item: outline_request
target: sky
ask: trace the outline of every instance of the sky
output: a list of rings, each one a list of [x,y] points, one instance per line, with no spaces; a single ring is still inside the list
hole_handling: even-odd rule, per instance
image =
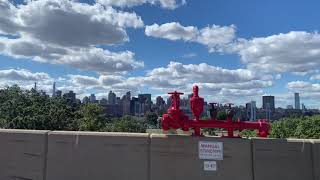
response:
[[[284,107],[294,104],[294,92],[300,93],[301,102],[308,108],[320,108],[320,44],[319,1],[313,0],[307,2],[296,0],[270,0],[266,1],[250,0],[243,1],[235,0],[24,0],[0,0],[0,88],[16,84],[26,89],[30,89],[36,81],[39,88],[51,94],[53,81],[57,83],[57,89],[64,91],[74,90],[80,99],[93,93],[99,98],[107,97],[108,91],[113,90],[119,97],[129,90],[134,95],[141,93],[151,93],[154,98],[160,95],[167,98],[167,92],[178,90],[190,95],[194,84],[200,86],[200,94],[207,102],[231,103],[242,105],[252,100],[257,101],[257,106],[261,106],[262,95],[275,95],[276,107]]]

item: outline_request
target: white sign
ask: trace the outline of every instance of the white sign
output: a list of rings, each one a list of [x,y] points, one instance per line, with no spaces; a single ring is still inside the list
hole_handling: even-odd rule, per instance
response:
[[[204,171],[216,171],[217,170],[217,166],[216,161],[204,161]]]
[[[221,142],[216,142],[204,141],[200,141],[199,144],[199,158],[202,159],[222,160],[223,160],[223,143]]]

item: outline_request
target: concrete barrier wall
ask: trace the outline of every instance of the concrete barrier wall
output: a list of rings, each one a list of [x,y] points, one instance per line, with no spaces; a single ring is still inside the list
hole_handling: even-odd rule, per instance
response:
[[[307,140],[299,140],[289,139],[285,140],[277,139],[258,139],[254,138],[256,139],[252,139],[253,147],[253,160],[254,180],[271,180],[269,179],[277,180],[313,180],[312,150],[312,143]]]
[[[150,171],[151,180],[175,180],[182,179],[187,180],[191,179],[206,180],[235,180],[233,179],[242,180],[253,180],[252,173],[251,146],[250,140],[246,139],[209,137],[194,137],[186,136],[164,135],[151,135],[150,162],[151,160]],[[223,143],[223,160],[201,159],[199,157],[199,142]],[[216,164],[216,170],[205,170],[205,162],[209,162],[214,160]]]
[[[149,135],[147,134],[106,133],[90,132],[50,132],[48,136],[47,176],[47,180],[103,180],[107,179],[114,180],[130,180],[134,179],[141,180],[148,180],[148,161]]]
[[[312,150],[313,154],[313,164],[314,176],[314,180],[320,180],[320,140],[313,140],[311,141],[313,144],[313,148]]]
[[[43,180],[45,173],[45,162],[47,143],[47,131],[40,131],[18,130],[8,130],[0,129],[0,180]]]
[[[159,180],[194,179],[203,180],[220,179],[227,180],[231,179],[246,180],[320,180],[320,140],[300,140],[260,139],[256,138],[250,139],[234,139],[214,137],[194,137],[178,135],[153,135],[134,133],[112,133],[45,131],[19,130],[8,130],[0,129],[0,180],[86,180],[90,179],[99,180],[111,179],[116,180],[130,180],[134,179],[145,180]],[[222,157],[216,156],[212,159],[200,148],[200,144],[205,147],[209,144],[219,144],[223,146],[220,150],[214,149]]]

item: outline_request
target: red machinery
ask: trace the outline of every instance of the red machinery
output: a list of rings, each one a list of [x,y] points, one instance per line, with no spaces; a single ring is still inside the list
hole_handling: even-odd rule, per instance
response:
[[[201,128],[221,128],[226,129],[228,133],[227,137],[234,137],[234,130],[238,130],[241,131],[245,129],[253,130],[256,129],[258,137],[267,137],[271,126],[266,120],[258,120],[257,122],[239,121],[241,120],[235,121],[232,120],[234,113],[230,106],[233,104],[229,104],[229,109],[227,112],[227,120],[217,120],[216,118],[217,110],[214,103],[210,104],[212,108],[210,113],[211,115],[211,119],[205,120],[201,120],[200,117],[203,111],[204,103],[204,99],[198,96],[199,89],[198,86],[193,86],[193,95],[190,100],[190,104],[194,119],[189,119],[189,117],[184,114],[182,110],[180,110],[180,95],[183,95],[183,93],[177,92],[178,91],[167,93],[171,95],[172,100],[172,104],[167,113],[163,115],[162,122],[162,130],[167,131],[170,129],[178,129],[180,128],[184,131],[188,131],[190,128],[194,130],[194,136],[201,136]]]

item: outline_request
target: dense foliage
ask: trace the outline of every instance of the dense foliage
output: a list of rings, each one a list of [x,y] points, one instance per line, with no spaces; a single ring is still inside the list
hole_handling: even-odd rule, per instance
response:
[[[308,116],[296,118],[285,118],[280,120],[273,123],[272,124],[272,128],[270,137],[279,138],[286,138],[290,137],[299,138],[308,138],[319,139],[320,137],[320,115],[315,115],[317,116]]]
[[[145,132],[146,128],[153,127],[157,124],[157,115],[153,113],[146,114],[146,117],[138,118],[130,116],[125,116],[121,118],[110,118],[104,111],[103,107],[98,104],[90,104],[80,105],[68,103],[64,98],[58,97],[50,97],[34,90],[23,90],[16,86],[12,86],[0,90],[0,128],[25,129],[50,130],[60,130],[103,131],[126,132]]]
[[[143,117],[126,116],[119,118],[112,118],[105,114],[103,107],[98,104],[87,104],[83,105],[77,104],[70,104],[64,98],[58,97],[50,97],[34,90],[23,90],[16,86],[12,86],[0,90],[0,128],[27,129],[63,130],[100,131],[127,132],[144,132],[149,128],[155,128],[159,126],[158,121],[158,116],[154,113],[148,113]],[[273,122],[270,137],[279,138],[286,138],[290,137],[299,138],[320,138],[320,115],[316,116],[310,116],[291,118],[286,118]],[[257,136],[255,131],[243,131],[239,133],[245,137]],[[204,129],[203,131],[213,136],[218,129]],[[225,112],[218,112],[217,119],[225,119],[226,115]]]

